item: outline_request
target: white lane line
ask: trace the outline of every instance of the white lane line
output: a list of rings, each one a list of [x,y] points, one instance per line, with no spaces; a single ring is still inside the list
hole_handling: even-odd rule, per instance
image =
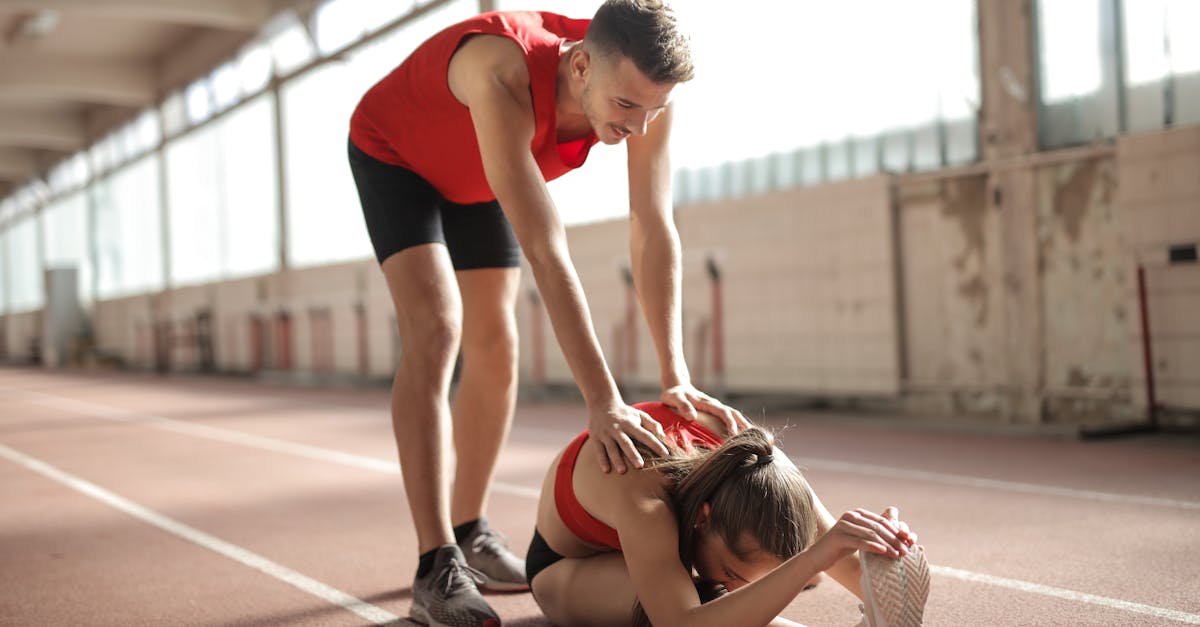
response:
[[[288,584],[302,591],[348,610],[377,625],[394,624],[400,618],[387,611],[247,550],[146,508],[94,484],[58,469],[42,461],[0,444],[0,456],[145,522],[182,539],[219,554]]]
[[[1157,506],[1200,511],[1200,502],[1086,490],[956,475],[865,464],[852,463],[826,459],[792,457],[798,466],[831,471],[870,475],[891,478],[904,478],[949,485],[982,489],[990,489],[1047,496],[1054,496],[1113,503]]]
[[[979,583],[1025,592],[1140,614],[1196,625],[1200,625],[1200,615],[1085,593],[1012,579],[989,575],[943,566],[930,565],[930,571],[934,574],[964,581]]]
[[[106,420],[141,424],[163,430],[263,450],[348,466],[370,471],[391,474],[401,474],[398,461],[386,460],[291,442],[224,429],[153,415],[124,411],[113,407],[35,392],[26,392],[37,397],[36,403],[42,405]],[[493,489],[498,492],[535,499],[539,498],[540,490],[523,486],[501,482],[493,482]]]

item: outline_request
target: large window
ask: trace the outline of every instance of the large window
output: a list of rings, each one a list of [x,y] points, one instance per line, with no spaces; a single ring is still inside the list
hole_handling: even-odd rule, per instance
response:
[[[59,198],[44,208],[42,213],[43,223],[45,266],[49,268],[76,268],[78,272],[80,302],[91,301],[93,276],[88,239],[91,231],[88,216],[87,198],[84,192],[78,191]]]
[[[98,281],[98,297],[111,298],[160,289],[163,285],[163,258],[161,231],[161,214],[159,161],[153,154],[123,167],[110,175],[95,181],[89,189],[95,211],[95,229]]]
[[[672,150],[677,199],[683,202],[760,192],[767,189],[868,175],[882,170],[899,171],[930,169],[977,160],[977,115],[980,97],[974,0],[932,0],[916,3],[864,0],[817,3],[744,0],[734,12],[721,3],[674,2],[682,27],[691,38],[697,78],[675,90],[676,122]],[[598,146],[597,162],[551,186],[561,210],[573,221],[610,216],[625,212],[623,169],[608,165],[609,151]],[[557,1],[549,10],[575,17],[590,17],[602,2],[598,0]],[[501,10],[528,9],[533,4],[522,0],[500,0]],[[595,188],[612,194],[597,198]]]
[[[289,81],[282,90],[284,118],[284,164],[287,182],[289,263],[297,267],[369,257],[371,249],[346,157],[350,115],[362,94],[396,65],[417,45],[449,24],[474,14],[478,6],[474,1],[458,0],[433,11],[406,26],[397,34],[352,55],[347,62],[326,64]]]
[[[14,313],[29,311],[41,308],[44,303],[43,276],[43,265],[39,257],[37,218],[31,213],[9,224],[6,233],[6,247],[8,266],[8,279],[11,283],[8,292],[10,311]]]
[[[12,280],[9,275],[8,249],[7,240],[8,232],[5,230],[0,230],[0,314],[4,314],[9,312],[9,293]]]
[[[1039,0],[1036,13],[1040,88],[1039,136],[1044,149],[1081,144],[1112,138],[1121,132],[1134,132],[1200,122],[1200,37],[1195,36],[1196,24],[1200,24],[1200,4],[1194,0]]]
[[[210,124],[170,142],[166,149],[171,281],[174,286],[268,272],[277,268],[279,242],[277,176],[274,147],[274,109],[270,94],[265,94]]]

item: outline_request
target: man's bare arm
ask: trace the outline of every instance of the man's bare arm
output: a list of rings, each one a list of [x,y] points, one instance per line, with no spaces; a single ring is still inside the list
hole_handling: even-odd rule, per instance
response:
[[[672,175],[669,150],[674,104],[670,104],[647,128],[646,135],[630,137],[628,141],[631,232],[631,256],[634,282],[659,360],[664,402],[686,417],[694,418],[694,411],[699,410],[720,417],[731,434],[749,425],[740,413],[694,388],[691,382],[682,347],[681,294],[681,244],[672,217],[671,179]]]

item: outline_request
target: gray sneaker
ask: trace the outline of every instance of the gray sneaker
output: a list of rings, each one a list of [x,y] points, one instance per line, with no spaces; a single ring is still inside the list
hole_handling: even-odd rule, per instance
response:
[[[929,567],[923,552],[913,547],[902,557],[896,558],[860,551],[859,555],[862,568],[861,583],[864,603],[862,607],[864,617],[859,627],[921,627],[924,610],[930,587]]]
[[[524,560],[515,556],[508,548],[507,540],[503,535],[489,527],[486,520],[481,518],[473,532],[464,538],[459,544],[470,566],[483,574],[485,578],[481,585],[484,590],[498,592],[511,592],[528,590],[530,586],[526,580]]]
[[[415,621],[431,627],[501,627],[501,621],[495,612],[482,597],[476,585],[484,578],[468,565],[458,545],[444,545],[437,550],[433,568],[426,576],[417,578],[413,583],[411,617]]]

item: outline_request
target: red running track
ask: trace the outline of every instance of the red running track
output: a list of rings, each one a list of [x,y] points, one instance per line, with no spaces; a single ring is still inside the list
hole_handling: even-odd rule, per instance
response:
[[[396,625],[407,614],[416,547],[395,457],[384,389],[299,388],[237,380],[116,374],[64,374],[6,367],[0,377],[0,625]],[[1063,438],[974,434],[915,428],[908,422],[776,413],[767,424],[784,426],[783,446],[802,467],[831,511],[896,504],[926,545],[934,575],[926,624],[957,626],[1200,624],[1200,440],[1186,436],[1152,436],[1088,443]],[[586,421],[582,406],[522,403],[502,457],[488,515],[522,553],[532,532],[536,488],[550,459]],[[785,616],[814,627],[857,623],[857,600],[830,580],[792,602]],[[490,597],[510,627],[547,625],[526,593]]]

